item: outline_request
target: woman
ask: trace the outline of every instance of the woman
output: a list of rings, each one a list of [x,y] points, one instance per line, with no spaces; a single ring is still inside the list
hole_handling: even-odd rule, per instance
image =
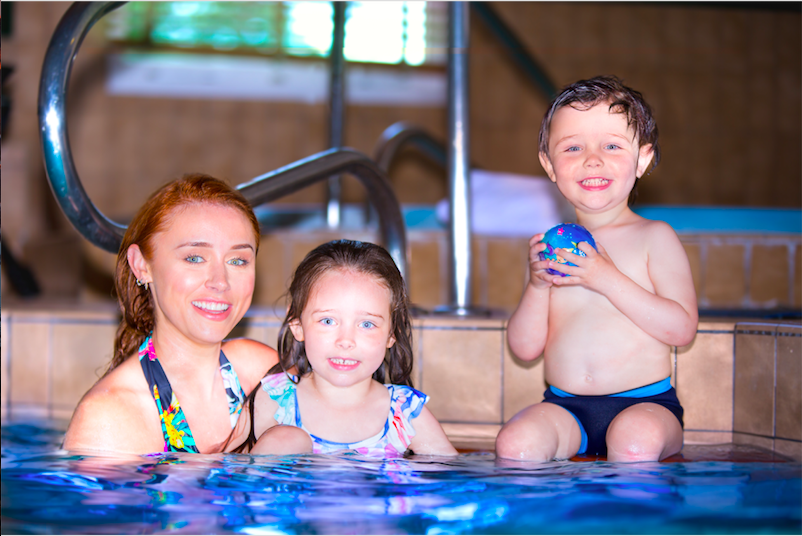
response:
[[[161,188],[143,206],[129,225],[118,253],[115,284],[123,315],[117,335],[111,364],[102,378],[87,392],[76,409],[62,445],[67,450],[100,450],[141,454],[165,451],[220,452],[225,448],[246,397],[278,360],[275,350],[248,338],[223,341],[249,308],[254,288],[256,255],[260,239],[259,225],[249,204],[236,190],[219,180],[200,174],[188,175]]]

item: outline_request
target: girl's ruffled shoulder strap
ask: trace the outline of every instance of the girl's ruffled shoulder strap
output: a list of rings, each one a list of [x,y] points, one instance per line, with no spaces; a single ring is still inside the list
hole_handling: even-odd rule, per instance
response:
[[[265,376],[261,381],[262,388],[277,404],[277,409],[274,415],[277,424],[296,425],[297,417],[297,399],[295,395],[295,389],[298,377],[282,373]]]

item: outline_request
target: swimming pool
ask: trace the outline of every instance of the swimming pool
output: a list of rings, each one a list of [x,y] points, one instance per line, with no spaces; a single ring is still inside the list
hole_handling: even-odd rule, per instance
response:
[[[171,454],[124,458],[68,455],[57,448],[63,436],[64,422],[2,423],[2,533],[94,534],[143,533],[348,534],[616,533],[799,533],[802,529],[802,465],[764,451],[739,451],[737,447],[689,446],[669,463],[614,464],[602,461],[567,461],[539,465],[497,461],[491,452],[469,452],[451,460],[424,458],[378,461],[355,456],[271,456]]]

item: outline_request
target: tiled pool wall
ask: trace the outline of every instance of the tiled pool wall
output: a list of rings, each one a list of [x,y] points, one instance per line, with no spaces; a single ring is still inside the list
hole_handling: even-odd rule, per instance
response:
[[[791,233],[768,234],[679,234],[689,259],[700,308],[709,310],[802,309],[802,235]],[[515,309],[527,277],[528,238],[509,238],[474,234],[472,244],[473,277],[471,282],[474,304],[510,312]],[[259,253],[254,304],[269,306],[282,305],[284,292],[294,269],[309,250],[326,241],[344,237],[341,232],[282,230],[263,235]],[[448,303],[450,251],[447,232],[413,229],[408,232],[409,260],[408,283],[412,302],[424,308],[431,308]],[[84,272],[96,274],[113,274],[114,256],[86,244],[88,252]],[[378,237],[370,231],[345,232],[345,237],[376,242]],[[109,290],[103,290],[100,294],[85,296],[91,299],[108,300]]]
[[[802,461],[802,325],[798,322],[751,322],[731,320],[702,320],[694,341],[688,346],[673,349],[674,369],[672,380],[685,409],[685,442],[708,444],[733,443],[756,445]],[[542,361],[523,362],[514,357],[505,342],[506,319],[462,319],[425,316],[414,321],[415,385],[432,397],[428,407],[441,422],[454,443],[464,447],[490,448],[501,425],[525,406],[540,401],[545,387]],[[110,357],[118,319],[114,306],[106,304],[39,310],[33,303],[23,307],[5,307],[2,312],[2,419],[34,416],[68,419],[81,396],[103,372]],[[271,309],[253,308],[238,328],[236,334],[275,344],[281,319]]]

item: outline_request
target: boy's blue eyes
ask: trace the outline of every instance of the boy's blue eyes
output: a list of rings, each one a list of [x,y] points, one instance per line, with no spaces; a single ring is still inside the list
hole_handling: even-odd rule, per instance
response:
[[[609,150],[615,149],[619,149],[620,147],[619,145],[615,144],[606,144],[605,146],[604,144],[604,149]],[[576,152],[581,150],[581,147],[577,146],[571,146],[566,148],[566,152]]]
[[[203,261],[202,257],[195,255],[189,255],[185,260],[190,263],[199,263]]]

